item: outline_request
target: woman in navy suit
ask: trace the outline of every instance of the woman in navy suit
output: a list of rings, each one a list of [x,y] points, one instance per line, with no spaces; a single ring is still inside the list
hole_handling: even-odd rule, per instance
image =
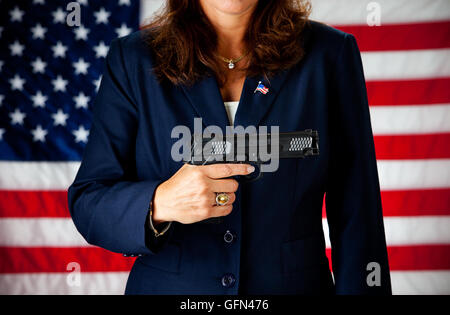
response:
[[[171,0],[162,14],[146,29],[112,42],[106,62],[106,68],[94,107],[94,116],[90,136],[79,172],[69,191],[69,205],[76,227],[89,243],[129,256],[138,256],[129,277],[126,290],[127,294],[391,294],[390,281],[374,146],[360,54],[354,37],[308,19],[309,8],[307,2],[287,0]],[[240,184],[229,176],[252,174],[253,166],[228,164],[197,166],[187,165],[172,158],[171,149],[176,140],[170,136],[174,126],[185,126],[193,131],[194,117],[201,118],[204,126],[216,125],[225,130],[226,126],[279,126],[281,132],[314,129],[320,133],[320,156],[304,160],[292,159],[281,160],[276,172],[266,173],[261,180]],[[331,241],[333,279],[325,252],[325,240],[322,225],[322,206],[324,194]],[[223,216],[221,223],[205,224],[202,220]],[[255,89],[262,83],[263,91]]]

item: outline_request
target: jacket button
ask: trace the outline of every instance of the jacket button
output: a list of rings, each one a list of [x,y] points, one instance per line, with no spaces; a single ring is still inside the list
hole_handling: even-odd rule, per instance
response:
[[[233,242],[235,240],[236,236],[228,230],[227,230],[225,234],[224,235],[224,241],[229,244]]]
[[[221,282],[223,287],[227,287],[228,288],[233,286],[236,280],[234,275],[232,274],[226,274],[222,277]]]

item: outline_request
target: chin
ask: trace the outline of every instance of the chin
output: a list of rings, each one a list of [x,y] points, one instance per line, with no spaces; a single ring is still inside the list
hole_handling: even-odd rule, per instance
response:
[[[244,13],[257,4],[258,0],[204,0],[204,2],[209,4],[216,8],[218,10],[224,13],[229,14],[234,14],[238,15]]]

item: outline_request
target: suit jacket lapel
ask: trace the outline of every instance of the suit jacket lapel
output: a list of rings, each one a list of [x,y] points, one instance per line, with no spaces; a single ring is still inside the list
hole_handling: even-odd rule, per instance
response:
[[[257,126],[269,110],[281,89],[289,71],[285,70],[280,72],[268,81],[262,77],[247,77],[245,80],[236,116],[234,126],[241,125],[245,127],[252,125]],[[204,126],[215,125],[220,126],[224,132],[226,127],[229,123],[228,118],[218,84],[214,76],[210,76],[198,81],[191,86],[182,86],[184,93],[197,113],[202,119]],[[255,91],[260,80],[269,90],[267,94],[263,94]]]
[[[285,70],[272,77],[269,82],[262,77],[248,77],[245,81],[239,105],[235,119],[235,126],[240,125],[246,127],[251,125],[257,127],[269,110],[281,89],[289,71]],[[255,91],[260,81],[266,87],[269,89],[267,94]]]
[[[215,125],[221,127],[224,132],[225,130],[225,126],[229,125],[228,117],[224,105],[222,98],[216,79],[212,76],[209,76],[196,82],[191,86],[182,86],[184,93],[197,113],[202,119],[203,125],[205,126]]]

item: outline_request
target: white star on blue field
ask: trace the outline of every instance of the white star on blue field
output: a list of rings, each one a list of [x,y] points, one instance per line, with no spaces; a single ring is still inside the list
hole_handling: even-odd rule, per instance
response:
[[[0,160],[47,161],[79,161],[84,147],[88,139],[91,122],[92,103],[101,80],[101,76],[111,40],[127,35],[139,29],[139,1],[121,0],[98,0],[94,1],[78,0],[81,11],[81,25],[71,27],[66,22],[71,12],[66,10],[69,1],[26,0],[22,1],[0,1]]]

